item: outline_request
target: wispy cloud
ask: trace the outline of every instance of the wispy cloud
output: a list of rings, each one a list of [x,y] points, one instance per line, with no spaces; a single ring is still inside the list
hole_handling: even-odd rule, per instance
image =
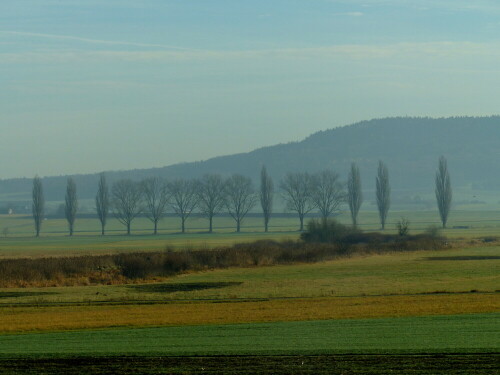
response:
[[[309,48],[268,49],[260,50],[234,50],[230,51],[214,50],[198,50],[184,49],[180,50],[114,51],[44,51],[0,53],[0,63],[47,63],[102,62],[125,61],[158,62],[181,61],[199,61],[249,59],[342,59],[376,61],[377,59],[426,58],[434,59],[439,58],[463,58],[468,57],[476,59],[487,58],[500,59],[500,43],[446,42],[425,42],[423,43],[400,43],[380,45],[339,45]]]
[[[156,48],[168,50],[193,51],[203,51],[203,50],[181,47],[169,45],[162,44],[142,43],[128,42],[122,41],[116,41],[93,39],[75,36],[39,33],[24,32],[5,30],[0,30],[0,34],[9,35],[48,39],[55,40],[61,40],[76,41],[91,44],[97,44],[115,46],[129,46],[147,48]]]
[[[341,16],[356,17],[360,17],[364,15],[364,13],[362,12],[358,12],[354,11],[352,12],[346,12],[334,13],[335,16]]]
[[[329,0],[329,2],[336,3],[353,5],[354,4],[366,7],[388,6],[397,7],[408,7],[414,9],[439,9],[455,11],[466,11],[489,12],[500,12],[500,2],[496,0],[427,0],[421,0],[417,1],[411,0]]]

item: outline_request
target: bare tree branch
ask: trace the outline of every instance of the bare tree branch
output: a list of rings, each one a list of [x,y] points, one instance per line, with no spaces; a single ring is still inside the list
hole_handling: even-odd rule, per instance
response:
[[[197,206],[198,202],[198,198],[195,181],[179,179],[167,184],[168,189],[171,199],[170,204],[175,213],[181,218],[181,229],[182,233],[185,233],[185,222],[192,212]]]
[[[130,235],[131,231],[131,222],[137,217],[141,211],[141,203],[142,193],[139,184],[130,180],[120,180],[115,183],[112,188],[113,204],[113,211],[115,216],[127,229],[127,235]]]
[[[282,196],[285,201],[287,209],[293,211],[297,212],[300,222],[300,231],[303,231],[304,225],[303,223],[305,215],[314,208],[314,204],[311,198],[311,176],[307,173],[288,173],[280,183],[280,188],[282,191]]]
[[[145,205],[145,213],[148,219],[152,221],[154,225],[153,235],[157,235],[158,222],[162,219],[166,211],[166,208],[169,201],[169,193],[166,184],[158,177],[152,177],[142,181],[141,185],[144,197]]]
[[[253,208],[256,202],[257,198],[254,192],[251,179],[240,175],[233,175],[225,182],[225,204],[229,214],[236,222],[236,231],[240,233],[241,224],[244,218],[251,208]]]
[[[197,182],[198,207],[201,214],[209,220],[209,233],[213,233],[213,220],[214,216],[220,213],[224,207],[225,201],[224,186],[224,182],[221,176],[217,174],[206,174]]]
[[[315,174],[311,177],[311,198],[315,207],[319,209],[323,219],[326,219],[335,213],[339,211],[340,206],[345,200],[344,185],[339,181],[339,177],[336,173],[326,170]]]

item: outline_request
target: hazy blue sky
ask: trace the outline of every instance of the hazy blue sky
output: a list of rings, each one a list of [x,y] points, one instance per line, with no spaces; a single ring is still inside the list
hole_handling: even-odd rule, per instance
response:
[[[490,115],[500,113],[500,1],[430,0],[251,0],[1,0],[0,8],[0,178],[40,175],[55,175],[160,166],[250,150],[262,146],[301,139],[313,132],[370,118],[403,115],[419,116]]]

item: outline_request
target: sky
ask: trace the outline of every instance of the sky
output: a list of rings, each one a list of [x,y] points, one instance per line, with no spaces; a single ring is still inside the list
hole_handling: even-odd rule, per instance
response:
[[[375,118],[398,116],[478,116],[500,114],[500,1],[476,0],[271,0],[1,0],[0,5],[0,178],[44,176],[156,167],[252,150],[259,147],[300,140],[317,131]]]

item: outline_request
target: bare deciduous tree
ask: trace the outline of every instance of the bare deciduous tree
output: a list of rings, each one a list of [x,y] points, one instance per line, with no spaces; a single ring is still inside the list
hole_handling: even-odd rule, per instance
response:
[[[151,177],[143,180],[141,184],[145,203],[145,214],[147,218],[153,222],[154,226],[153,234],[156,235],[159,221],[164,217],[169,199],[169,193],[166,185],[159,177]]]
[[[436,184],[435,193],[439,212],[442,223],[442,227],[446,228],[449,212],[451,207],[452,195],[452,191],[450,178],[447,166],[447,160],[441,155],[438,165],[438,169],[436,173],[435,184]]]
[[[37,176],[33,179],[32,200],[32,211],[35,227],[36,237],[39,237],[43,220],[44,220],[44,211],[45,203],[43,191],[43,187],[41,179]]]
[[[190,180],[178,179],[167,184],[169,195],[170,193],[170,204],[175,213],[181,218],[181,232],[185,234],[185,223],[187,219],[198,204],[198,196],[195,182]]]
[[[315,174],[311,178],[311,198],[314,205],[320,212],[323,219],[326,219],[339,210],[340,206],[345,201],[345,194],[343,184],[339,181],[339,177],[336,173],[326,170]]]
[[[65,203],[64,210],[66,219],[68,223],[69,229],[69,235],[72,236],[74,231],[74,223],[75,223],[78,206],[77,194],[75,181],[70,177],[67,181],[67,186],[65,198]]]
[[[217,174],[206,174],[197,182],[198,206],[201,214],[209,220],[209,233],[213,233],[213,219],[224,207],[225,200],[224,187],[224,182],[221,176]]]
[[[257,199],[253,188],[251,179],[240,175],[234,175],[227,179],[225,186],[225,204],[229,214],[236,221],[236,232],[240,232],[241,224],[244,218],[251,208],[253,208]]]
[[[361,181],[359,169],[355,163],[352,163],[350,172],[348,177],[347,190],[347,199],[350,210],[353,226],[357,226],[357,217],[363,200],[361,188]]]
[[[377,204],[382,230],[384,230],[387,216],[390,206],[390,192],[391,192],[389,180],[389,175],[387,166],[380,160],[378,166],[378,171],[376,179],[376,198]]]
[[[305,215],[314,208],[314,204],[311,198],[311,176],[307,173],[288,173],[280,183],[280,187],[282,191],[282,196],[285,201],[287,209],[293,211],[297,212],[300,222],[300,231],[303,231],[304,225],[303,223]]]
[[[141,204],[142,194],[139,183],[128,180],[120,180],[115,183],[112,188],[112,197],[113,213],[120,223],[126,226],[127,230],[127,235],[130,235],[131,231],[131,222],[137,217],[141,211]]]
[[[101,234],[104,235],[105,233],[105,228],[110,207],[109,192],[108,186],[107,184],[105,174],[101,173],[98,185],[98,190],[96,195],[95,200],[97,215],[101,224]]]
[[[260,201],[263,213],[264,221],[265,232],[268,232],[268,227],[270,219],[272,212],[273,200],[274,188],[272,178],[268,174],[265,166],[263,166],[261,170],[260,183]]]

